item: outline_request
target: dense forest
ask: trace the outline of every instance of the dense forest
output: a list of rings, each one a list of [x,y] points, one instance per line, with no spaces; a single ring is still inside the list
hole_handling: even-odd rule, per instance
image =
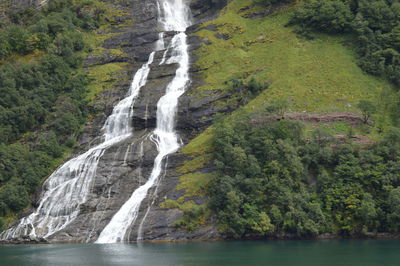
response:
[[[315,130],[311,137],[305,137],[302,124],[296,121],[271,119],[269,123],[260,125],[254,124],[254,118],[243,112],[238,122],[233,124],[226,121],[219,121],[215,126],[215,162],[218,172],[210,187],[211,207],[216,211],[221,228],[232,237],[260,237],[285,233],[294,236],[314,236],[322,233],[363,234],[370,232],[397,232],[400,227],[400,211],[399,207],[400,195],[399,183],[400,159],[399,155],[400,139],[400,129],[391,127],[380,141],[369,147],[346,143],[342,143],[323,130]]]
[[[234,118],[220,118],[215,124],[215,133],[213,147],[217,173],[209,185],[210,207],[217,215],[219,228],[229,236],[234,238],[275,236],[310,237],[326,233],[345,235],[363,235],[379,232],[398,232],[400,228],[400,182],[400,159],[399,155],[400,137],[398,104],[400,98],[398,90],[400,83],[400,2],[396,0],[310,0],[296,6],[289,23],[301,38],[312,39],[318,38],[317,34],[342,35],[347,41],[346,45],[357,53],[358,64],[366,73],[386,78],[394,85],[389,97],[383,97],[379,107],[368,101],[362,101],[357,105],[363,116],[367,131],[376,130],[380,136],[374,144],[362,145],[352,143],[350,130],[345,141],[339,140],[325,130],[316,129],[306,136],[303,123],[284,118],[285,111],[288,107],[284,101],[274,103],[258,114],[242,111]],[[381,116],[387,116],[390,122],[382,127],[370,120],[372,116],[377,119]],[[270,117],[267,123],[256,123],[259,116]],[[262,1],[267,5],[292,1]]]
[[[47,7],[41,10],[27,9],[10,15],[11,24],[3,25],[0,31],[0,153],[0,217],[9,217],[14,213],[22,210],[30,204],[31,196],[45,177],[49,175],[59,163],[65,152],[75,145],[75,138],[86,118],[86,87],[89,81],[82,68],[84,53],[90,49],[84,40],[83,34],[97,28],[102,11],[93,7],[93,1],[83,1],[78,4],[69,0],[51,0]],[[0,226],[5,222],[0,218]],[[23,58],[28,58],[26,64]]]

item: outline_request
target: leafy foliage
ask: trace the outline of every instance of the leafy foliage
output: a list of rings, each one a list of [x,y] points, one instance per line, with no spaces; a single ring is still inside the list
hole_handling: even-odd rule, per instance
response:
[[[282,120],[257,126],[253,124],[252,119],[245,114],[233,124],[222,120],[218,121],[215,126],[214,153],[218,173],[211,182],[209,189],[211,207],[217,214],[220,228],[230,236],[235,238],[250,237],[265,237],[266,235],[287,234],[294,236],[313,236],[323,233],[356,234],[379,231],[398,231],[400,222],[400,211],[399,207],[400,193],[398,188],[400,184],[400,161],[399,157],[400,133],[397,128],[390,129],[382,141],[366,149],[349,144],[338,143],[332,136],[321,130],[316,130],[311,138],[304,138],[303,127],[298,121]]]
[[[375,105],[369,101],[363,100],[358,103],[358,107],[361,111],[363,115],[364,124],[365,123],[367,123],[372,115],[376,113],[377,111],[377,109]]]
[[[89,82],[82,69],[82,51],[89,49],[83,39],[83,31],[96,28],[98,17],[91,18],[88,7],[90,0],[74,6],[71,0],[50,0],[48,6],[43,11],[25,10],[13,15],[12,20],[16,23],[3,28],[0,32],[0,58],[3,62],[0,67],[0,216],[7,216],[11,213],[21,211],[30,203],[30,196],[41,182],[55,167],[59,159],[67,149],[73,146],[75,137],[86,118],[86,87]],[[12,57],[27,55],[34,52],[41,55],[38,60],[33,60],[25,64],[13,63]]]
[[[269,87],[269,83],[265,83],[257,81],[253,76],[247,81],[243,78],[236,79],[236,78],[231,79],[223,83],[229,87],[229,91],[231,98],[237,101],[238,106],[243,105],[247,103],[263,91]]]
[[[312,0],[307,2],[303,7],[297,9],[292,18],[292,23],[301,23],[305,26],[320,30],[325,32],[329,32],[333,33],[342,32],[348,29],[354,16],[350,9],[349,3],[343,1],[337,0],[327,0],[323,1],[317,0]]]
[[[350,32],[355,33],[356,37],[355,47],[359,55],[359,64],[365,72],[375,75],[384,76],[397,86],[400,86],[400,48],[399,44],[400,36],[400,2],[397,0],[310,0],[298,8],[292,17],[291,23],[301,25],[299,32],[308,35],[308,30],[315,30],[327,33],[337,33]]]

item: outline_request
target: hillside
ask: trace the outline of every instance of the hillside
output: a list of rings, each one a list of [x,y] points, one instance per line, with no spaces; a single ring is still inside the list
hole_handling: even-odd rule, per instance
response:
[[[2,137],[0,143],[1,165],[0,195],[1,204],[0,225],[14,221],[16,214],[26,210],[38,188],[53,171],[76,149],[78,136],[82,131],[83,125],[94,116],[112,104],[112,97],[103,95],[112,93],[116,86],[130,79],[126,58],[121,50],[102,48],[99,44],[116,34],[110,32],[111,23],[114,30],[120,30],[132,23],[127,11],[127,7],[105,3],[100,1],[92,1],[82,5],[75,1],[68,11],[64,9],[63,1],[55,2],[53,6],[40,9],[37,2],[26,3],[6,1],[4,8],[10,19],[1,30],[2,41],[0,45],[0,56],[2,83],[1,125],[0,130]],[[100,14],[94,19],[86,16],[96,14]]]
[[[395,235],[400,228],[400,167],[399,92],[399,31],[400,5],[399,1],[295,0],[153,0],[101,1],[50,0],[39,7],[4,12],[8,22],[0,26],[0,184],[0,229],[7,229],[1,235],[1,240],[15,242],[96,242],[107,243],[151,240],[303,238]]]
[[[202,46],[195,51],[199,59],[195,64],[205,82],[191,91],[196,98],[207,98],[211,95],[230,95],[212,103],[226,112],[239,107],[239,110],[224,116],[226,133],[218,132],[216,138],[214,126],[202,133],[182,149],[182,153],[192,159],[180,167],[181,176],[178,188],[187,191],[176,201],[168,201],[164,205],[178,208],[189,213],[178,225],[191,230],[202,224],[211,212],[208,204],[193,207],[194,199],[199,196],[223,201],[221,194],[229,192],[228,185],[219,182],[233,182],[231,186],[247,186],[237,181],[223,181],[221,175],[233,170],[227,161],[225,167],[215,166],[215,156],[226,158],[230,156],[249,156],[236,154],[241,145],[247,154],[252,152],[238,140],[231,140],[234,147],[231,155],[226,150],[230,147],[219,146],[218,138],[222,138],[232,130],[246,139],[254,133],[240,129],[244,125],[257,128],[266,123],[273,123],[278,116],[272,117],[264,110],[282,100],[287,102],[283,116],[290,121],[300,121],[304,129],[303,133],[307,139],[312,139],[317,134],[327,134],[340,143],[352,143],[356,146],[364,147],[382,139],[382,131],[388,130],[392,124],[390,114],[391,97],[397,97],[395,87],[384,79],[365,73],[359,66],[356,52],[352,44],[355,40],[353,35],[325,34],[315,32],[311,40],[296,33],[296,26],[288,26],[291,17],[301,3],[297,4],[273,6],[267,9],[253,1],[232,1],[221,12],[219,17],[200,26],[194,34],[203,40]],[[250,84],[252,79],[261,83],[269,86],[255,97],[231,87],[238,80],[245,84]],[[232,236],[241,237],[246,233],[235,231],[234,226],[242,227],[249,221],[228,221],[232,218],[219,218],[223,220],[220,228]],[[365,125],[358,103],[363,101],[370,102],[378,108],[371,123]],[[346,233],[358,231],[349,223],[340,219],[353,219],[348,212],[343,218],[337,218],[335,225]],[[310,169],[313,181],[308,180],[311,191],[315,191],[316,175],[321,169]],[[238,195],[242,204],[248,200],[255,204],[248,191]],[[362,204],[362,193],[346,191],[352,195],[358,204]],[[219,212],[233,208],[227,203],[220,203]],[[295,224],[289,233],[302,234]],[[243,209],[231,211],[240,213],[241,217],[248,217]],[[338,229],[326,229],[322,232],[336,233]],[[257,220],[257,214],[250,217],[250,224]],[[338,202],[352,200],[338,197]],[[312,194],[303,198],[322,197]],[[233,174],[246,174],[234,169]],[[329,166],[325,166],[328,171],[336,171]],[[215,202],[211,202],[211,209],[216,208]],[[322,203],[324,199],[320,198],[315,201]],[[235,200],[226,196],[228,202]],[[260,208],[269,209],[271,205]],[[263,193],[258,190],[251,193]],[[290,200],[290,196],[286,195],[286,200]],[[262,203],[255,203],[259,208]],[[288,208],[302,208],[293,206]]]

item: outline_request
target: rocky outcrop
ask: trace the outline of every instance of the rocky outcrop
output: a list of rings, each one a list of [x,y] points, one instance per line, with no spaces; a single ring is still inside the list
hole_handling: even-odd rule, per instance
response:
[[[217,15],[219,10],[223,8],[227,3],[227,0],[190,0],[190,6],[193,15],[196,20],[197,23],[209,20]]]
[[[0,3],[0,27],[2,23],[7,23],[8,21],[8,16],[24,9],[31,8],[39,8],[47,3],[47,0],[1,0]]]
[[[50,242],[94,242],[112,217],[129,198],[134,190],[149,178],[157,151],[151,133],[156,125],[156,114],[157,102],[164,93],[167,85],[173,78],[177,68],[176,64],[159,65],[165,51],[157,51],[147,83],[142,89],[133,107],[134,115],[133,119],[134,133],[130,138],[106,150],[99,163],[87,202],[81,206],[79,216],[62,230],[47,239]],[[95,111],[92,119],[88,121],[79,139],[80,144],[74,155],[80,154],[101,141],[103,124],[115,105],[127,92],[133,75],[149,57],[154,48],[159,37],[156,0],[128,0],[128,4],[117,2],[113,3],[132,15],[134,23],[132,27],[116,27],[112,29],[113,36],[102,43],[105,52],[100,56],[89,56],[85,66],[92,66],[124,61],[127,65],[125,72],[120,74],[116,90],[103,90],[91,107]],[[175,190],[180,178],[177,169],[187,158],[178,152],[168,157],[164,166],[164,171],[158,185],[152,188],[142,204],[138,217],[130,230],[129,239],[134,241],[140,236],[145,240],[211,239],[220,237],[214,225],[205,226],[193,232],[189,232],[176,228],[173,224],[184,215],[181,210],[164,208],[161,203],[168,199],[177,200],[183,192]],[[202,83],[199,71],[194,65],[196,59],[195,54],[202,40],[192,36],[189,40],[191,57],[191,86],[179,101],[179,111],[177,115],[177,129],[183,143],[187,143],[209,125],[216,113],[225,110],[214,107],[213,103],[228,96],[203,92],[202,97],[197,97],[196,90]],[[192,0],[190,6],[193,13],[193,19],[198,23],[214,17],[226,1],[204,0]],[[167,45],[174,33],[166,33],[164,37]],[[124,55],[111,53],[112,49],[123,50]],[[194,33],[197,27],[189,28],[188,33]]]

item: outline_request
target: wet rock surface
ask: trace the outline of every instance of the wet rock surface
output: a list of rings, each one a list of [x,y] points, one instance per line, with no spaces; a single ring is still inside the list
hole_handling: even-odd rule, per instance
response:
[[[134,131],[131,137],[106,150],[99,162],[95,177],[91,187],[91,191],[85,204],[81,205],[78,217],[60,231],[50,237],[45,241],[75,243],[94,242],[113,216],[129,198],[133,192],[149,178],[158,149],[151,138],[151,133],[156,125],[157,102],[164,93],[168,84],[173,78],[178,65],[174,64],[159,65],[165,51],[158,51],[155,55],[147,83],[141,90],[133,106],[133,122]],[[106,64],[112,62],[127,62],[126,71],[120,75],[117,85],[118,90],[106,90],[100,93],[91,108],[96,110],[94,117],[88,122],[79,138],[79,148],[74,152],[73,157],[102,142],[102,128],[114,105],[126,95],[134,74],[148,59],[159,37],[156,0],[128,0],[129,4],[121,8],[133,15],[134,27],[118,28],[118,34],[104,41],[102,45],[106,52],[100,57],[87,57],[86,66]],[[167,199],[178,199],[182,192],[175,189],[179,180],[179,175],[176,170],[187,158],[178,152],[169,156],[165,164],[163,173],[158,185],[150,189],[147,198],[142,202],[138,218],[131,227],[128,240],[135,241],[139,235],[145,240],[211,239],[220,237],[215,227],[211,225],[203,227],[193,232],[178,229],[173,225],[183,215],[180,210],[159,207]],[[213,102],[228,96],[211,94],[204,97],[196,97],[196,89],[202,84],[201,77],[194,65],[196,59],[195,54],[202,41],[195,37],[189,37],[191,60],[191,85],[186,93],[180,98],[176,125],[179,136],[185,144],[210,125],[216,113],[223,111],[213,106]],[[226,1],[204,0],[192,0],[191,5],[194,21],[199,22],[213,18]],[[125,56],[117,56],[110,54],[107,49],[123,49]],[[166,47],[174,33],[165,33]],[[15,242],[26,242],[22,239]],[[189,34],[195,31],[189,29]],[[200,198],[197,203],[203,203]]]

